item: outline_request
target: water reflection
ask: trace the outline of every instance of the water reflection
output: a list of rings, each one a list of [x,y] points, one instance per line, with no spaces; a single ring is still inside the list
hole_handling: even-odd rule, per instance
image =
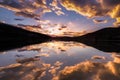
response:
[[[34,59],[36,58],[29,58],[24,60],[19,60],[18,63],[12,64],[8,66],[4,67],[1,67],[0,70],[0,76],[1,74],[0,79],[3,80],[14,80],[12,79],[17,80],[39,80],[43,75],[44,77],[45,71],[50,65],[49,64],[39,63],[40,62]],[[40,65],[35,65],[38,64]]]
[[[73,66],[68,66],[63,69],[64,70],[59,71],[59,74],[52,79],[55,80],[75,80],[73,79],[77,80],[81,80],[79,79],[86,80],[120,80],[120,55],[119,57],[115,56],[113,56],[114,61],[113,59],[113,61],[109,61],[105,63],[97,62],[98,63],[90,61],[85,61],[77,64]]]
[[[103,52],[92,47],[84,45],[85,44],[74,42],[54,41],[50,42],[48,42],[40,44],[32,45],[21,48],[14,50],[6,51],[0,54],[0,80],[44,80],[74,80],[72,79],[78,80],[82,79],[83,80],[120,80],[120,55],[117,54],[119,53],[109,53]]]

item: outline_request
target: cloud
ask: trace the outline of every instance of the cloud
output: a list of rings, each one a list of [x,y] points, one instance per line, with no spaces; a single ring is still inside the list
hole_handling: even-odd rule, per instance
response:
[[[105,20],[99,20],[93,19],[93,22],[98,24],[101,23],[107,23],[109,21]]]
[[[1,21],[0,19],[0,23],[7,23],[5,21]]]
[[[76,26],[75,23],[72,22],[64,24],[60,23],[55,23],[57,24],[53,23],[51,22],[53,21],[47,20],[41,20],[37,19],[37,24],[35,25],[30,25],[18,24],[17,23],[18,27],[31,31],[39,33],[41,33],[49,35],[53,37],[60,36],[70,36],[68,37],[80,36],[84,35],[88,33],[86,30],[79,31],[79,29],[74,27]]]
[[[44,13],[52,11],[47,7],[47,6],[45,2],[45,0],[0,0],[0,7],[5,8],[7,9],[15,12],[15,14],[19,16],[19,15],[22,16],[32,18],[39,17]],[[39,13],[36,13],[37,12]]]
[[[120,0],[51,0],[51,2],[50,2],[47,0],[0,0],[0,7],[5,8],[14,12],[15,12],[15,15],[20,16],[22,16],[35,19],[35,20],[39,20],[39,19],[41,16],[42,15],[49,12],[53,12],[57,14],[58,15],[65,15],[65,14],[62,9],[61,5],[66,8],[66,9],[70,11],[74,11],[79,14],[90,18],[96,17],[100,16],[98,17],[104,16],[108,16],[114,19],[116,19],[116,22],[113,24],[116,26],[120,25]],[[94,20],[94,22],[101,23],[105,23],[106,21],[105,22],[103,21]]]
[[[53,0],[51,4],[50,2],[51,9],[58,15],[65,15],[65,14],[62,10],[58,5],[59,1],[58,3],[58,0]]]
[[[98,56],[96,55],[91,58],[92,59],[102,59],[104,60],[107,59],[103,56]]]
[[[37,55],[35,56],[37,57],[50,57],[50,55],[46,53],[41,53]]]
[[[45,0],[0,0],[0,7],[5,8],[14,12],[16,12],[14,13],[18,16],[21,16],[31,18],[37,19],[35,18],[39,17],[44,14],[48,12],[52,12],[52,11],[56,13],[58,15],[64,15],[64,11],[63,13],[62,10],[59,6],[58,8],[58,1],[57,0],[53,0],[51,4],[50,2],[50,5],[47,5],[47,1]]]
[[[109,14],[111,17],[116,19],[116,22],[114,23],[115,25],[120,24],[120,4],[116,6]]]
[[[109,8],[110,6],[110,8],[119,4],[120,4],[120,1],[118,0],[98,0],[98,2],[99,2],[103,5],[101,6],[108,7]]]
[[[65,15],[65,13],[60,10],[54,12],[58,15]]]
[[[91,17],[110,16],[112,18],[116,19],[116,23],[114,24],[119,24],[120,22],[120,0],[61,0],[61,5],[67,9],[67,10],[74,11],[84,16],[90,17],[91,19]]]
[[[31,13],[21,12],[16,12],[15,15],[20,16],[32,18],[36,18],[40,16],[40,15],[35,14]]]
[[[25,19],[18,18],[14,18],[14,20],[19,21],[23,21]]]
[[[27,58],[25,59],[20,60],[22,59],[15,60],[19,63],[26,63],[35,61],[39,61],[41,59],[37,58]]]
[[[100,4],[98,3],[94,0],[61,0],[61,2],[62,6],[63,6],[68,10],[74,11],[84,16],[91,17],[102,15],[106,13],[106,10],[103,11],[105,12],[101,12],[102,9],[100,8]]]

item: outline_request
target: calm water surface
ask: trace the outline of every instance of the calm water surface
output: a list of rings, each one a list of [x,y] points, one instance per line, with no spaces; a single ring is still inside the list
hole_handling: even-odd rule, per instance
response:
[[[85,45],[85,44],[74,42],[69,42],[55,41],[51,41],[53,42],[49,42],[38,44],[27,46],[17,49],[1,52],[0,53],[0,80],[120,80],[120,57],[119,53],[112,52],[110,53],[109,51],[109,53],[98,50],[90,46]]]

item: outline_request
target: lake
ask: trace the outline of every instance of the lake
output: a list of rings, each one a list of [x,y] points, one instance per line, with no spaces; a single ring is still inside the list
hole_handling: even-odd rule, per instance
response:
[[[120,80],[120,56],[118,52],[106,52],[102,51],[90,46],[86,45],[85,44],[71,41],[49,41],[51,42],[46,42],[38,44],[29,45],[19,48],[0,52],[0,80]]]

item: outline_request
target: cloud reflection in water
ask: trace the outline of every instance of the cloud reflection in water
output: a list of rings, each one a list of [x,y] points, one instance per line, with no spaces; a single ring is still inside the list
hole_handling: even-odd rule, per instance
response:
[[[0,80],[13,80],[13,78],[17,80],[74,80],[72,79],[81,80],[79,79],[86,80],[119,80],[120,78],[120,56],[115,53],[112,53],[108,54],[104,52],[97,50],[89,46],[87,46],[81,43],[73,42],[66,42],[58,41],[54,41],[52,42],[48,42],[40,44],[32,45],[17,49],[17,56],[18,54],[23,55],[16,58],[16,56],[13,57],[16,61],[17,62],[6,66],[0,67]],[[32,54],[27,54],[27,52],[32,52],[30,53],[38,52],[35,54],[31,56],[33,57],[27,57],[31,55]],[[5,52],[7,53],[2,55],[8,55],[9,53],[10,52]],[[6,56],[6,60],[8,59],[9,61],[9,57],[7,58]]]
[[[115,56],[113,57],[114,59],[113,61],[109,61],[106,63],[101,63],[89,61],[85,61],[77,64],[73,66],[67,66],[62,70],[60,71],[59,75],[53,78],[53,80],[74,80],[72,79],[81,80],[79,79],[86,80],[120,80],[120,57]]]

